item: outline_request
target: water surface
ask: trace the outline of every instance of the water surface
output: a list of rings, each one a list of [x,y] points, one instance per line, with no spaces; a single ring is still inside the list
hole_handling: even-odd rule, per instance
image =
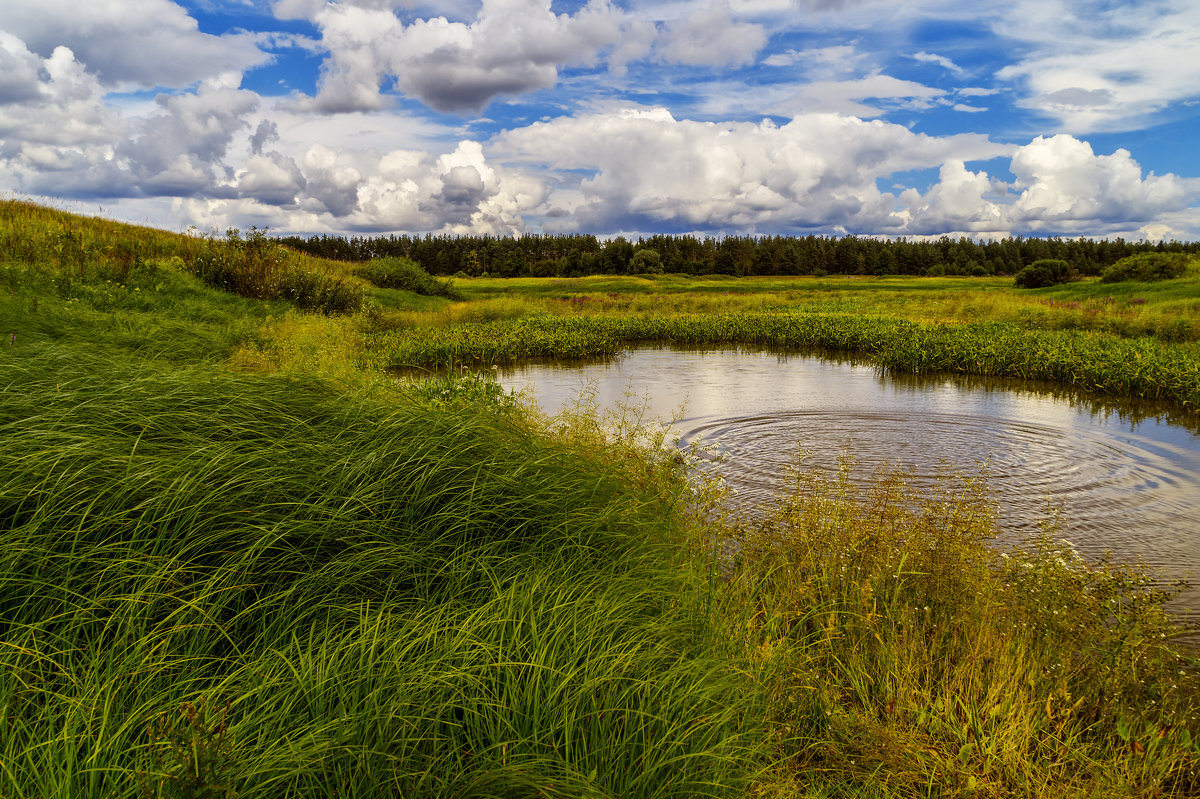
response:
[[[1193,418],[1173,419],[1159,406],[1107,405],[1042,386],[966,378],[924,378],[883,373],[868,363],[746,350],[635,349],[612,361],[570,365],[534,364],[501,371],[500,380],[507,388],[527,390],[544,410],[553,414],[589,391],[603,409],[624,402],[644,403],[651,416],[669,420],[682,411],[673,428],[683,444],[711,446],[714,464],[748,507],[771,501],[784,487],[802,448],[804,467],[834,470],[846,454],[857,462],[856,479],[865,482],[880,469],[898,467],[911,472],[916,490],[933,487],[948,471],[973,475],[985,468],[997,503],[1002,545],[1037,531],[1050,514],[1061,512],[1060,535],[1092,559],[1108,551],[1125,561],[1141,560],[1159,573],[1164,583],[1182,579],[1194,584],[1172,604],[1187,616],[1200,619],[1200,440]]]

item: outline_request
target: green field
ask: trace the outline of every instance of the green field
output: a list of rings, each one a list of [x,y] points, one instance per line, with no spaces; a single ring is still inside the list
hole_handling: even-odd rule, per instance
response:
[[[1078,283],[1026,292],[994,278],[689,279],[684,276],[453,281],[460,299],[368,284],[372,272],[288,252],[253,232],[230,241],[176,235],[0,201],[0,788],[0,797],[587,797],[1194,796],[1200,789],[1200,682],[1195,658],[1176,650],[1165,594],[1135,569],[1083,562],[1052,534],[1002,558],[987,546],[995,528],[984,482],[948,478],[943,494],[912,502],[899,476],[856,496],[846,475],[797,474],[796,490],[758,520],[725,517],[719,485],[701,482],[652,426],[614,424],[583,409],[549,420],[472,371],[450,370],[399,384],[385,370],[605,354],[640,341],[724,342],[856,352],[893,369],[1037,377],[1103,395],[1160,397],[1190,414],[1200,407],[1200,275],[1157,283]],[[741,554],[726,564],[716,553],[734,539]]]

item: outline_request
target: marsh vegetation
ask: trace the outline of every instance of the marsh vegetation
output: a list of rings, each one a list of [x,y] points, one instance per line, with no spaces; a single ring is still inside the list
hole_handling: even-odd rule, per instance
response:
[[[884,477],[864,496],[841,475],[801,474],[771,513],[752,521],[721,515],[720,486],[702,479],[636,414],[605,420],[583,408],[548,419],[474,372],[444,371],[424,382],[395,383],[385,366],[496,363],[527,355],[597,354],[636,340],[786,341],[861,353],[891,368],[1005,374],[1026,370],[1091,391],[1162,397],[1193,413],[1199,397],[1197,274],[1153,284],[1084,282],[1021,294],[999,279],[599,279],[452,282],[465,300],[372,285],[350,265],[303,256],[251,235],[229,241],[137,229],[7,200],[0,204],[0,307],[6,328],[0,365],[0,796],[931,796],[1193,796],[1200,788],[1200,701],[1195,660],[1172,644],[1178,630],[1159,587],[1134,569],[1084,562],[1048,533],[1005,559],[987,545],[995,529],[985,486],[954,481],[914,505],[901,477]],[[736,539],[740,558],[722,565],[719,546]]]

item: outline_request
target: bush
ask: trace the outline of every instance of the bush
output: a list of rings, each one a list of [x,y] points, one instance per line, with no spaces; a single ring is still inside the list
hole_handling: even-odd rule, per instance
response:
[[[1127,281],[1138,281],[1151,282],[1181,277],[1186,270],[1189,259],[1187,255],[1180,253],[1167,253],[1152,252],[1133,255],[1122,259],[1101,272],[1101,282],[1112,283]]]
[[[455,300],[463,299],[462,295],[455,290],[451,280],[435,278],[410,259],[403,257],[386,257],[374,259],[355,269],[355,274],[380,288],[408,290],[424,296],[440,296]]]
[[[663,264],[661,256],[657,250],[650,248],[646,248],[637,251],[634,255],[630,262],[630,272],[633,274],[661,274],[663,271]]]
[[[1055,259],[1043,259],[1034,262],[1020,270],[1016,275],[1014,281],[1016,287],[1023,288],[1038,288],[1066,283],[1074,279],[1074,274],[1072,268],[1066,261]]]
[[[359,310],[362,304],[362,291],[338,277],[310,268],[308,259],[267,238],[265,229],[252,228],[244,237],[237,228],[227,230],[225,242],[203,236],[188,268],[208,285],[247,297],[266,300],[285,299],[304,309],[328,314]]]

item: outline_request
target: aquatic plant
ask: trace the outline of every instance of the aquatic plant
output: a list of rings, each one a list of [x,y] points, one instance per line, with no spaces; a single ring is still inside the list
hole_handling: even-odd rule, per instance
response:
[[[1150,339],[1118,338],[1085,331],[1023,329],[1007,323],[925,324],[902,319],[831,313],[769,312],[691,315],[539,316],[510,321],[429,329],[420,327],[382,333],[368,338],[367,347],[382,354],[387,365],[396,368],[451,363],[469,365],[505,364],[529,358],[577,358],[611,356],[625,346],[643,342],[669,342],[687,344],[745,344],[778,348],[854,352],[875,358],[884,368],[913,373],[951,372],[1052,381],[1084,390],[1133,397],[1168,399],[1190,409],[1200,409],[1200,357]]]

